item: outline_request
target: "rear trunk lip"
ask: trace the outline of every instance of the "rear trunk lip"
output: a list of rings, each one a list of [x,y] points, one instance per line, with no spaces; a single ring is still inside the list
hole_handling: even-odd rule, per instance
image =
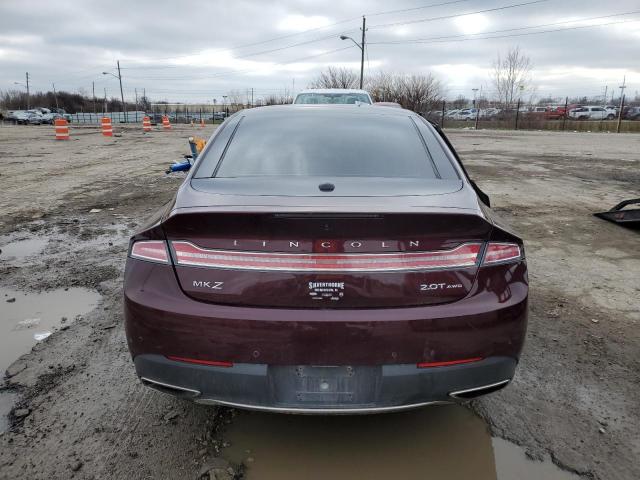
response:
[[[174,267],[189,267],[241,271],[263,271],[268,272],[272,271],[304,273],[346,273],[350,272],[371,273],[386,272],[458,270],[469,268],[478,268],[483,257],[486,246],[486,242],[475,241],[462,243],[452,249],[446,250],[399,252],[343,253],[325,253],[321,252],[311,254],[307,253],[263,252],[235,250],[206,249],[186,240],[169,240],[169,245]],[[418,254],[440,253],[445,254],[464,246],[479,245],[479,250],[473,263],[453,266],[415,267],[365,269],[361,268],[329,268],[315,269],[311,268],[271,267],[234,267],[214,266],[190,263],[180,262],[175,251],[174,243],[183,243],[188,244],[198,249],[210,252],[241,255],[270,256],[298,256],[302,257],[319,256],[361,257],[366,256],[384,257]]]

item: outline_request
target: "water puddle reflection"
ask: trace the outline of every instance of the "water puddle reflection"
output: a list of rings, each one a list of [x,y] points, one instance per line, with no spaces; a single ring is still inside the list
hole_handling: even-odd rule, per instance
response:
[[[303,479],[352,479],[356,478],[422,480],[430,479],[519,480],[537,479],[568,480],[576,478],[548,462],[534,462],[527,459],[520,448],[502,440],[492,439],[484,422],[467,409],[458,405],[431,407],[403,413],[359,416],[305,416],[239,412],[226,431],[224,439],[231,444],[222,455],[233,463],[246,465],[246,479],[272,480]]]
[[[62,289],[37,293],[26,293],[5,289],[0,289],[0,374],[4,372],[11,363],[23,354],[28,352],[37,342],[45,339],[57,328],[66,323],[71,323],[76,316],[87,313],[95,307],[101,297],[96,291],[80,288],[71,288],[67,290]]]
[[[30,256],[35,255],[43,251],[48,242],[48,238],[41,238],[35,237],[22,240],[13,241],[9,243],[3,244],[7,239],[0,239],[0,260],[7,261],[12,263],[19,262]]]

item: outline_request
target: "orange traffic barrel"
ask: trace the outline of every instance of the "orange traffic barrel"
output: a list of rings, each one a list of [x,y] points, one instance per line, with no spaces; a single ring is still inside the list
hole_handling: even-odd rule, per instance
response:
[[[102,135],[106,137],[112,137],[113,135],[113,131],[111,118],[107,117],[103,117],[101,120],[101,125]]]
[[[200,122],[200,127],[203,128],[205,127],[205,124],[204,119],[201,119]]]
[[[152,130],[150,118],[149,116],[145,116],[144,118],[143,116],[143,130],[144,132],[148,132]]]
[[[166,130],[170,130],[171,129],[171,125],[168,116],[167,117],[166,115],[162,117],[162,124],[164,129]]]
[[[56,140],[69,140],[70,138],[69,133],[69,129],[67,120],[62,118],[63,119],[55,119],[55,136]]]

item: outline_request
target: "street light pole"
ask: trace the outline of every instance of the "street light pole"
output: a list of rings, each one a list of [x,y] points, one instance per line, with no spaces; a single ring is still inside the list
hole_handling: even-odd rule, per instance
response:
[[[360,89],[363,89],[363,77],[364,68],[365,46],[365,41],[366,23],[366,19],[364,15],[363,17],[362,29],[361,54],[361,61],[360,84]]]
[[[27,99],[27,110],[31,109],[30,108],[30,100],[29,81],[29,74],[30,73],[26,72],[26,81]]]
[[[56,104],[56,110],[60,109],[59,108],[57,96],[55,85],[56,84],[52,83],[53,90],[55,102]]]
[[[125,123],[128,123],[127,111],[126,106],[124,99],[121,74],[120,68],[119,61],[118,59],[117,62],[118,75],[116,75],[110,72],[102,72],[103,75],[111,75],[119,80],[119,84],[121,93],[121,98],[124,114],[125,119]]]
[[[128,123],[127,112],[126,104],[125,103],[123,93],[122,80],[119,62],[117,59],[118,76],[120,87],[122,104],[123,106],[125,119],[125,123]]]
[[[362,28],[361,27],[362,32],[361,43],[356,42],[353,38],[348,36],[342,35],[339,37],[341,40],[345,40],[350,39],[361,51],[361,58],[360,81],[360,89],[363,89],[363,83],[364,63],[366,43],[366,17],[363,15]]]

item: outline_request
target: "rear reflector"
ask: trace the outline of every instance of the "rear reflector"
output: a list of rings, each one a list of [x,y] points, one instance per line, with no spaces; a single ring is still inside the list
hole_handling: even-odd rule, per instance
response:
[[[493,242],[488,245],[484,258],[483,265],[505,262],[515,260],[519,260],[521,257],[521,250],[518,244],[504,243],[493,243]]]
[[[225,367],[233,367],[233,362],[221,361],[205,360],[188,358],[175,356],[167,356],[167,358],[171,360],[176,361],[195,364],[200,365],[210,366]]]
[[[439,367],[450,366],[469,363],[480,361],[484,358],[481,357],[474,357],[472,358],[464,359],[448,361],[432,362],[422,362],[417,364],[417,368],[428,368]]]
[[[364,254],[338,254],[332,253],[300,254],[207,250],[185,241],[171,242],[178,265],[244,270],[281,271],[322,271],[394,271],[468,267],[476,265],[481,247],[480,243],[465,244],[447,251]]]
[[[131,251],[131,257],[143,260],[164,263],[169,263],[168,253],[165,241],[138,241],[133,244]]]

